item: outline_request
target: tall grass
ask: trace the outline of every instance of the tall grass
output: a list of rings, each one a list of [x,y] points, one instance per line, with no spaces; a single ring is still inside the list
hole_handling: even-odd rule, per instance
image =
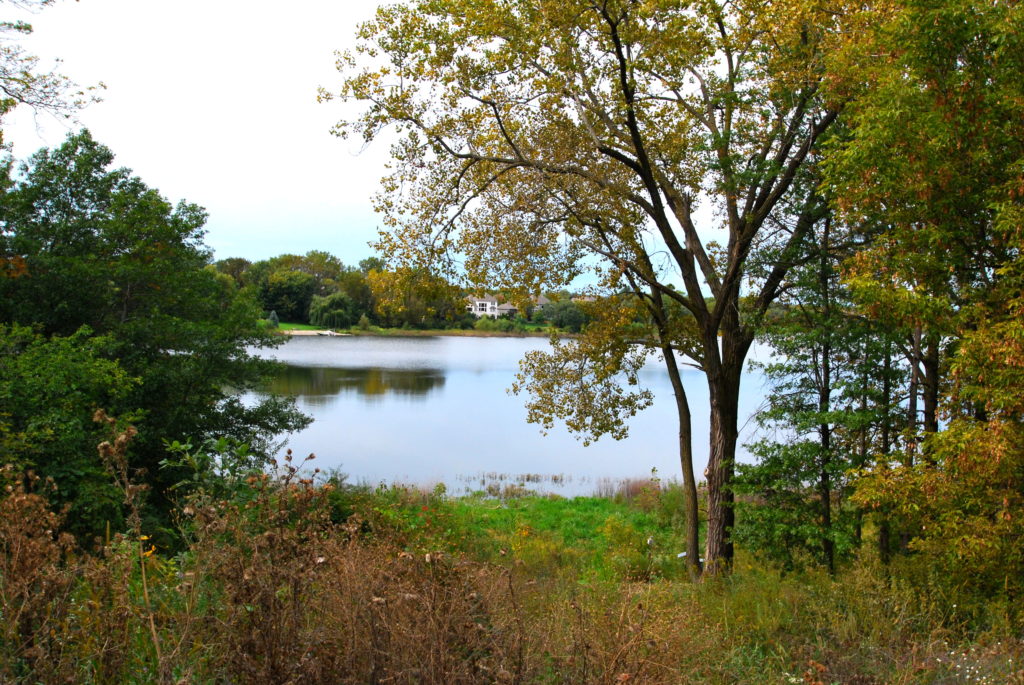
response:
[[[350,487],[340,480],[313,482],[288,465],[277,476],[251,474],[229,496],[193,493],[180,507],[184,551],[173,556],[141,546],[135,533],[111,536],[98,554],[85,554],[60,533],[60,513],[47,509],[46,484],[9,473],[0,506],[0,681],[32,683],[232,682],[301,683],[889,683],[1024,682],[1020,626],[997,620],[969,623],[923,588],[866,556],[834,577],[812,570],[787,575],[740,553],[733,575],[694,584],[672,570],[679,537],[671,486],[628,488],[632,496],[570,499],[530,496],[503,500],[481,496],[453,498],[440,489]]]

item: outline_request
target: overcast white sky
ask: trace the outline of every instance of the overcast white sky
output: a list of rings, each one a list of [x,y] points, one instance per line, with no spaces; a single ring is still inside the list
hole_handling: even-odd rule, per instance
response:
[[[317,86],[336,91],[342,76],[334,69],[334,51],[351,46],[357,23],[370,18],[379,2],[304,0],[290,3],[244,0],[59,0],[57,4],[28,18],[36,33],[22,41],[26,49],[42,58],[42,68],[61,57],[60,71],[83,85],[105,82],[104,101],[79,113],[79,124],[62,123],[19,109],[7,118],[4,136],[20,159],[42,147],[59,145],[70,131],[85,126],[117,155],[116,165],[126,166],[174,202],[184,198],[209,210],[207,242],[219,257],[239,256],[254,260],[285,253],[327,250],[351,265],[372,253],[366,242],[375,238],[378,224],[370,200],[384,171],[388,148],[382,141],[363,151],[358,140],[344,141],[329,134],[330,127],[349,110],[341,103],[317,104]],[[25,13],[0,5],[7,20]]]

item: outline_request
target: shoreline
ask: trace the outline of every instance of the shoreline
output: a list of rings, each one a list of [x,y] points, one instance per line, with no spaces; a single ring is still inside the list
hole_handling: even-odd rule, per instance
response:
[[[380,330],[336,332],[328,329],[317,330],[309,329],[291,329],[276,331],[278,335],[295,336],[356,337],[511,337],[524,338],[528,337],[549,338],[552,334],[546,331],[524,332],[482,331],[474,329],[429,329],[425,330],[407,329],[384,329]],[[555,333],[559,337],[575,337],[569,333]]]

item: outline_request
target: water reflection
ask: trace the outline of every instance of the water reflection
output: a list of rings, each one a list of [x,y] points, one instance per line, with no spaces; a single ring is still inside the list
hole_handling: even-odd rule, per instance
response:
[[[526,422],[525,398],[509,395],[505,390],[514,382],[519,360],[529,351],[548,348],[547,340],[535,338],[399,338],[300,336],[264,354],[285,363],[278,378],[262,392],[298,398],[299,407],[316,419],[307,429],[288,437],[288,447],[301,455],[315,453],[321,469],[340,468],[355,482],[445,483],[454,493],[483,486],[478,478],[460,482],[459,474],[521,474],[514,483],[569,494],[587,494],[601,486],[602,478],[649,478],[653,467],[665,479],[679,473],[678,432],[671,384],[661,365],[654,360],[644,372],[643,383],[656,394],[653,407],[629,419],[630,435],[624,442],[604,438],[585,447],[557,423],[545,436],[537,426]],[[709,442],[708,394],[703,376],[695,370],[684,370],[683,378],[693,411],[694,465],[697,475],[704,470]],[[762,400],[762,383],[756,375],[746,374],[741,395],[741,443],[749,442],[746,419]],[[543,483],[535,483],[532,473],[548,477]]]
[[[443,387],[445,382],[444,372],[440,369],[348,368],[310,367],[287,365],[266,388],[271,394],[295,397],[309,405],[326,406],[343,394],[357,394],[365,401],[377,401],[389,395],[419,400],[425,400],[430,393]]]

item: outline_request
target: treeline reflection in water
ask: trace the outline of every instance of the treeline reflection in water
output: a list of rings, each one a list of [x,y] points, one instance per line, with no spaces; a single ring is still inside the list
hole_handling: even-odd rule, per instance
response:
[[[288,365],[281,369],[273,380],[266,387],[266,391],[274,394],[295,397],[310,405],[328,405],[340,395],[356,393],[366,401],[383,398],[388,395],[420,400],[425,399],[430,393],[443,387],[445,382],[445,373],[440,369],[424,368],[406,369],[384,368],[342,368],[294,366]]]
[[[528,423],[524,397],[509,395],[507,389],[514,383],[519,361],[527,352],[549,349],[547,340],[535,338],[408,338],[297,336],[279,347],[260,353],[283,363],[274,382],[247,397],[255,403],[263,393],[295,398],[299,409],[314,418],[312,425],[294,435],[282,436],[297,455],[316,454],[321,469],[340,468],[355,482],[445,483],[451,491],[516,486],[570,494],[590,494],[603,478],[647,481],[654,467],[662,479],[679,473],[678,432],[671,385],[661,365],[654,360],[642,375],[642,383],[656,394],[654,406],[629,419],[630,436],[621,442],[606,438],[584,446],[559,423],[543,434],[537,425]],[[683,377],[694,413],[694,461],[697,474],[704,470],[708,441],[707,386],[699,372],[686,370]],[[762,399],[760,380],[747,376],[741,398],[742,425]],[[480,477],[460,482],[459,474],[542,474],[544,483],[519,475],[497,484]],[[549,474],[572,474],[571,479]]]

